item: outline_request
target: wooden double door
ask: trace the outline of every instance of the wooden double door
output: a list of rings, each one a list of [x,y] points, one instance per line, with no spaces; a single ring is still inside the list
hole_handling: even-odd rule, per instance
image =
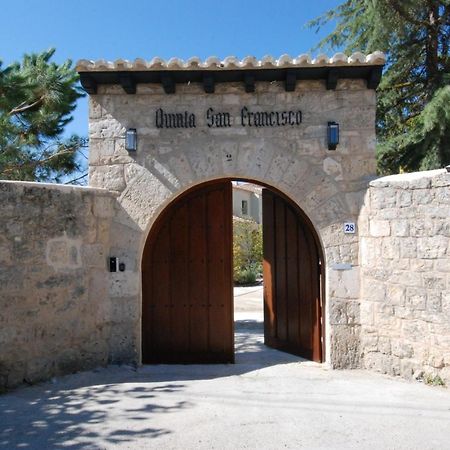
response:
[[[142,267],[143,289],[142,328],[142,363],[219,363],[234,362],[234,338],[232,264],[232,183],[227,180],[203,185],[188,192],[169,205],[156,222],[145,246]],[[292,203],[269,189],[263,189],[264,289],[264,332],[266,345],[317,361],[322,361],[321,328],[321,292],[320,257],[317,244],[309,226]]]

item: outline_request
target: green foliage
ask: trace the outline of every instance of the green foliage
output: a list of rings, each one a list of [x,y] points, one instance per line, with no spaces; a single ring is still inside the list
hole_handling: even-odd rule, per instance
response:
[[[252,266],[247,268],[242,269],[238,269],[234,271],[234,283],[237,285],[251,285],[256,283],[258,276],[260,276],[261,270],[256,266]]]
[[[358,50],[369,53],[379,49],[387,54],[387,63],[378,92],[377,115],[378,155],[378,166],[380,173],[393,173],[440,168],[450,163],[450,123],[449,102],[450,60],[449,56],[450,34],[450,0],[348,0],[309,23],[309,26],[319,28],[327,22],[336,22],[336,29],[319,43],[318,47],[343,48],[347,52]]]
[[[55,51],[51,49],[38,54],[24,55],[22,62],[13,64],[3,69],[0,61],[0,178],[5,179],[40,181],[59,181],[61,177],[76,172],[79,168],[76,156],[78,151],[86,145],[86,140],[74,135],[65,141],[61,137],[65,127],[72,119],[71,114],[75,108],[77,99],[84,95],[78,85],[78,75],[71,67],[71,60],[59,65],[50,61]]]
[[[425,374],[423,377],[423,382],[424,380],[425,384],[433,386],[445,386],[445,382],[444,381],[439,375]]]
[[[234,262],[233,269],[233,279],[236,284],[251,284],[255,282],[257,278],[262,272],[262,260],[263,256],[262,237],[262,226],[253,221],[245,220],[233,219],[233,258]]]

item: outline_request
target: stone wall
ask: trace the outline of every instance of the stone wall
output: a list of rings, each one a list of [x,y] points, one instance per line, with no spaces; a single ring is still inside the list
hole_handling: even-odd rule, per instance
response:
[[[450,382],[450,175],[444,170],[433,171],[384,177],[371,182],[359,223],[362,280],[361,303],[361,346],[363,367],[394,375],[401,375],[405,377],[438,376]]]
[[[382,178],[369,183],[375,169],[375,93],[361,80],[340,80],[336,90],[329,91],[322,81],[300,82],[295,92],[286,92],[282,83],[257,83],[255,93],[246,93],[242,84],[218,84],[215,94],[206,94],[199,84],[177,86],[176,94],[166,95],[160,85],[139,86],[136,95],[125,94],[120,86],[99,86],[98,94],[90,97],[90,188],[0,181],[0,386],[7,386],[113,362],[141,362],[141,256],[150,229],[163,209],[190,187],[215,179],[246,179],[279,189],[303,210],[312,223],[322,247],[325,263],[324,314],[326,362],[334,368],[364,367],[407,377],[421,373],[450,378],[450,199],[450,176],[444,170]],[[233,126],[225,128],[208,127],[202,118],[207,108],[229,111],[233,120],[238,121],[240,108],[245,105],[255,110],[302,110],[303,124],[286,128]],[[162,106],[168,111],[194,111],[199,119],[196,129],[162,129],[155,127],[155,111]],[[326,141],[327,121],[337,121],[341,127],[341,141],[336,151],[328,151]],[[124,132],[129,126],[138,129],[138,151],[132,154],[124,150]],[[110,256],[116,256],[127,266],[124,272],[109,273],[107,264]],[[343,222],[358,222],[356,234],[344,234]]]
[[[115,195],[101,189],[1,181],[0,189],[0,388],[11,387],[23,382],[33,382],[55,375],[102,365],[110,361],[137,361],[137,330],[139,319],[139,311],[135,288],[135,298],[123,299],[117,286],[130,272],[112,274],[107,271],[107,262],[111,252],[120,253],[125,240],[112,237],[115,229],[124,226],[115,222],[117,211]],[[133,230],[128,230],[128,236],[133,236]]]

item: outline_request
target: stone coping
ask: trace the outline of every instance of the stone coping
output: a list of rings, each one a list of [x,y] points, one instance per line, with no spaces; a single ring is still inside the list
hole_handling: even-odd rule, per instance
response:
[[[29,181],[15,180],[0,180],[0,185],[12,185],[22,187],[47,189],[60,190],[58,191],[68,192],[76,190],[83,191],[87,191],[100,194],[109,195],[117,197],[118,195],[117,193],[105,188],[96,187],[88,186],[70,185],[54,183],[33,182]]]
[[[385,187],[398,185],[398,186],[414,184],[422,182],[430,183],[431,181],[436,180],[439,185],[450,185],[450,174],[444,169],[438,169],[434,170],[397,174],[381,177],[371,181],[369,185],[372,187]]]
[[[369,66],[384,65],[386,61],[385,54],[379,50],[367,55],[360,52],[355,52],[349,56],[340,52],[335,54],[331,57],[322,54],[313,59],[309,54],[302,54],[294,58],[286,54],[282,55],[277,59],[269,55],[259,60],[253,56],[247,56],[240,60],[234,56],[229,56],[222,60],[216,57],[212,56],[203,61],[198,57],[192,57],[186,60],[178,58],[172,58],[167,61],[159,57],[155,57],[149,61],[139,58],[132,61],[121,59],[113,61],[107,61],[102,59],[94,61],[82,59],[77,62],[76,67],[77,72],[134,71],[179,71],[208,70],[221,71],[241,69],[270,69],[316,67],[351,66]]]

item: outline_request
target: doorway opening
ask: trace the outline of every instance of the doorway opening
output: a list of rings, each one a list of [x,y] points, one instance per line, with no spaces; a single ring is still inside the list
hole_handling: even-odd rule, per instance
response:
[[[262,323],[264,345],[315,361],[322,362],[322,296],[321,251],[314,231],[308,220],[294,203],[271,187],[261,186],[262,270],[250,265],[247,269],[256,273],[243,275],[255,279],[253,285],[234,288],[233,257],[233,208],[232,181],[228,179],[206,183],[195,187],[174,200],[159,216],[150,233],[145,246],[142,265],[143,295],[142,322],[142,359],[144,363],[198,363],[235,362],[235,354],[244,344],[242,337],[248,340],[250,331],[255,338],[254,345],[262,345],[260,336]],[[238,199],[237,203],[242,214],[249,216],[252,212],[250,199]]]
[[[264,291],[263,264],[263,225],[262,202],[262,186],[243,181],[232,181],[233,210],[233,286],[235,358],[237,363],[257,362],[268,348],[264,344]]]

